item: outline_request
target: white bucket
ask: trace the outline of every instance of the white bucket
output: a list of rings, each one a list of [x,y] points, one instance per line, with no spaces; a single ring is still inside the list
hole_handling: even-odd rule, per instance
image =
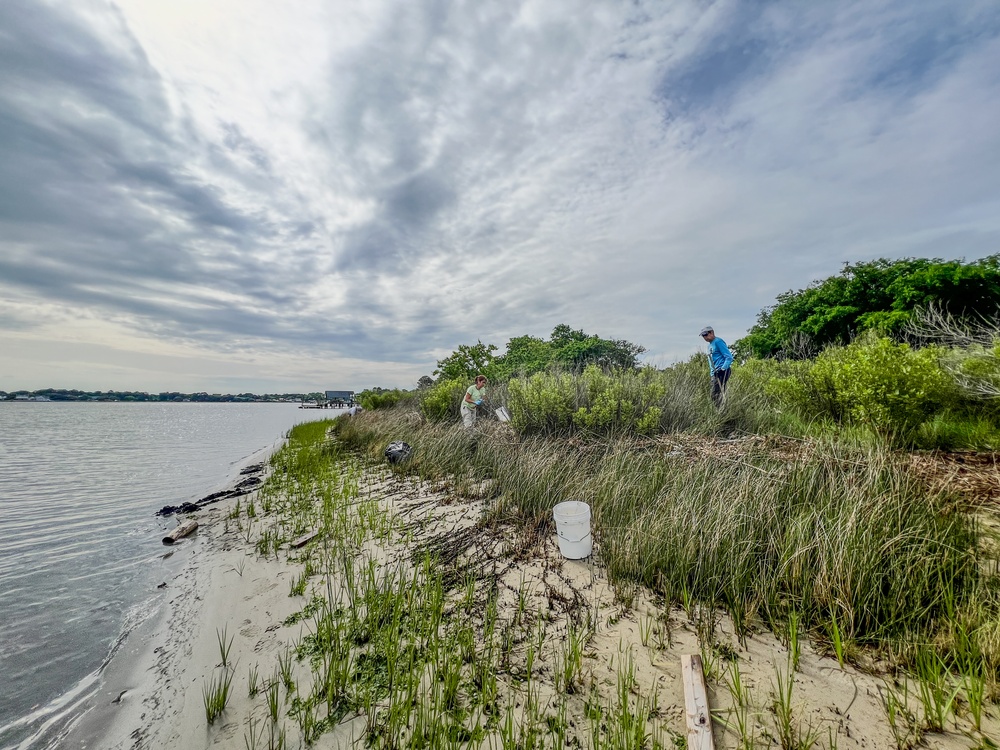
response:
[[[556,505],[553,509],[553,516],[556,523],[558,544],[561,554],[568,559],[580,559],[590,556],[592,549],[592,542],[590,526],[591,515],[589,504],[578,501],[566,501]]]
[[[498,420],[501,422],[510,422],[510,417],[509,413],[505,407],[500,407],[494,411]]]

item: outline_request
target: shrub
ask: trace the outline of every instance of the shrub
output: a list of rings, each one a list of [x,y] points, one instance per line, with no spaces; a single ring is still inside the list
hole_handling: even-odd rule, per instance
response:
[[[391,408],[403,401],[413,397],[409,391],[398,389],[387,390],[381,389],[374,389],[360,392],[356,398],[357,402],[364,408],[369,410],[384,409]]]
[[[653,434],[661,431],[662,403],[667,391],[662,373],[650,368],[639,371],[612,371],[608,373],[591,364],[580,375],[558,372],[537,373],[529,378],[516,378],[508,384],[508,407],[515,427],[524,433],[553,435],[579,432],[595,435],[624,434]]]
[[[624,372],[607,375],[594,365],[584,369],[581,379],[588,404],[578,408],[573,418],[574,424],[585,431],[604,434],[625,433],[633,432],[646,435],[659,432],[662,409],[656,405],[666,394],[665,386],[656,370],[646,369],[639,372]]]
[[[461,401],[468,385],[465,379],[461,378],[443,380],[420,392],[420,408],[424,415],[429,419],[436,421],[453,421],[458,420]]]
[[[878,336],[866,336],[845,347],[828,348],[812,363],[798,363],[792,375],[776,379],[771,386],[771,391],[797,404],[807,415],[828,417],[867,426],[883,434],[910,434],[930,416],[949,406],[955,400],[955,387],[939,364],[940,351],[934,346],[916,350]]]
[[[535,374],[528,378],[515,378],[508,383],[508,407],[514,427],[523,433],[559,434],[573,432],[573,416],[577,408],[578,398],[575,377],[565,372],[546,372]]]

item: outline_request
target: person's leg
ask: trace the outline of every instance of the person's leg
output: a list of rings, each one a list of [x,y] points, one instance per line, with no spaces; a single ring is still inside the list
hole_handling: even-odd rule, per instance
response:
[[[730,378],[731,374],[731,369],[727,369],[720,372],[720,382],[723,392],[726,390],[728,382]]]
[[[474,425],[476,418],[475,410],[474,410],[463,407],[461,409],[462,418],[464,427],[470,428]]]
[[[712,376],[711,398],[716,407],[721,406],[722,396],[722,386],[718,372]]]
[[[712,392],[712,398],[717,407],[721,407],[724,397],[728,381],[731,374],[731,370],[727,369],[716,372],[713,377]]]

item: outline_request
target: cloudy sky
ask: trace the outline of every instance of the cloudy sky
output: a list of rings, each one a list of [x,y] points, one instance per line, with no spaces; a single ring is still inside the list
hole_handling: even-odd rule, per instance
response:
[[[664,365],[699,350],[698,328],[710,322],[731,343],[780,292],[838,272],[845,261],[916,256],[974,259],[1000,251],[1000,7],[995,0],[864,2],[459,0],[344,1],[206,0],[4,0],[0,5],[0,389],[59,387],[271,392],[376,386],[410,386],[458,345],[528,334],[546,337],[557,323],[646,345],[649,363]]]

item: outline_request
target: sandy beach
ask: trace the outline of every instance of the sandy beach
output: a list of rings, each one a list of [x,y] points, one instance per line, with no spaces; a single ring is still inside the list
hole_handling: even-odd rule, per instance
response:
[[[536,634],[513,642],[507,672],[498,675],[498,703],[514,723],[526,721],[529,708],[558,730],[563,746],[592,747],[595,704],[610,708],[624,700],[645,716],[649,747],[683,747],[686,730],[681,655],[700,654],[704,656],[716,747],[738,748],[737,722],[751,722],[757,747],[782,746],[780,714],[786,704],[792,734],[808,748],[894,748],[901,743],[889,724],[884,703],[888,676],[860,659],[861,669],[820,652],[803,635],[794,667],[791,643],[761,629],[741,644],[728,617],[714,610],[666,608],[641,588],[614,589],[601,569],[599,545],[590,559],[575,562],[561,557],[554,535],[502,523],[482,523],[488,506],[479,489],[421,482],[377,466],[366,468],[358,481],[358,502],[372,501],[395,524],[385,540],[364,539],[358,559],[379,569],[412,564],[417,551],[435,548],[442,564],[464,572],[466,579],[492,582],[501,623],[534,616],[527,631]],[[303,595],[289,595],[304,566],[293,549],[263,558],[232,520],[237,500],[230,499],[198,512],[199,531],[172,548],[173,571],[162,589],[165,599],[162,617],[128,636],[128,672],[106,671],[98,706],[75,728],[72,747],[193,749],[206,748],[304,747],[300,727],[284,713],[277,723],[269,717],[262,685],[310,631],[310,620],[291,621],[312,598],[344,583],[311,576]],[[353,711],[316,737],[313,748],[364,747],[370,719]],[[206,719],[203,691],[224,671],[232,674],[232,688],[224,710],[211,725]],[[963,721],[943,732],[925,734],[922,746],[936,748],[974,747]],[[574,682],[561,681],[567,639],[580,632],[586,622],[580,665]],[[503,748],[502,723],[487,724],[478,746]],[[307,661],[291,663],[301,695],[310,679]],[[458,614],[463,584],[454,586],[451,611]],[[220,650],[221,640],[230,643],[225,671]],[[732,690],[734,665],[740,682],[739,701]],[[983,731],[996,729],[996,718],[986,716]],[[551,735],[542,746],[559,746]]]

